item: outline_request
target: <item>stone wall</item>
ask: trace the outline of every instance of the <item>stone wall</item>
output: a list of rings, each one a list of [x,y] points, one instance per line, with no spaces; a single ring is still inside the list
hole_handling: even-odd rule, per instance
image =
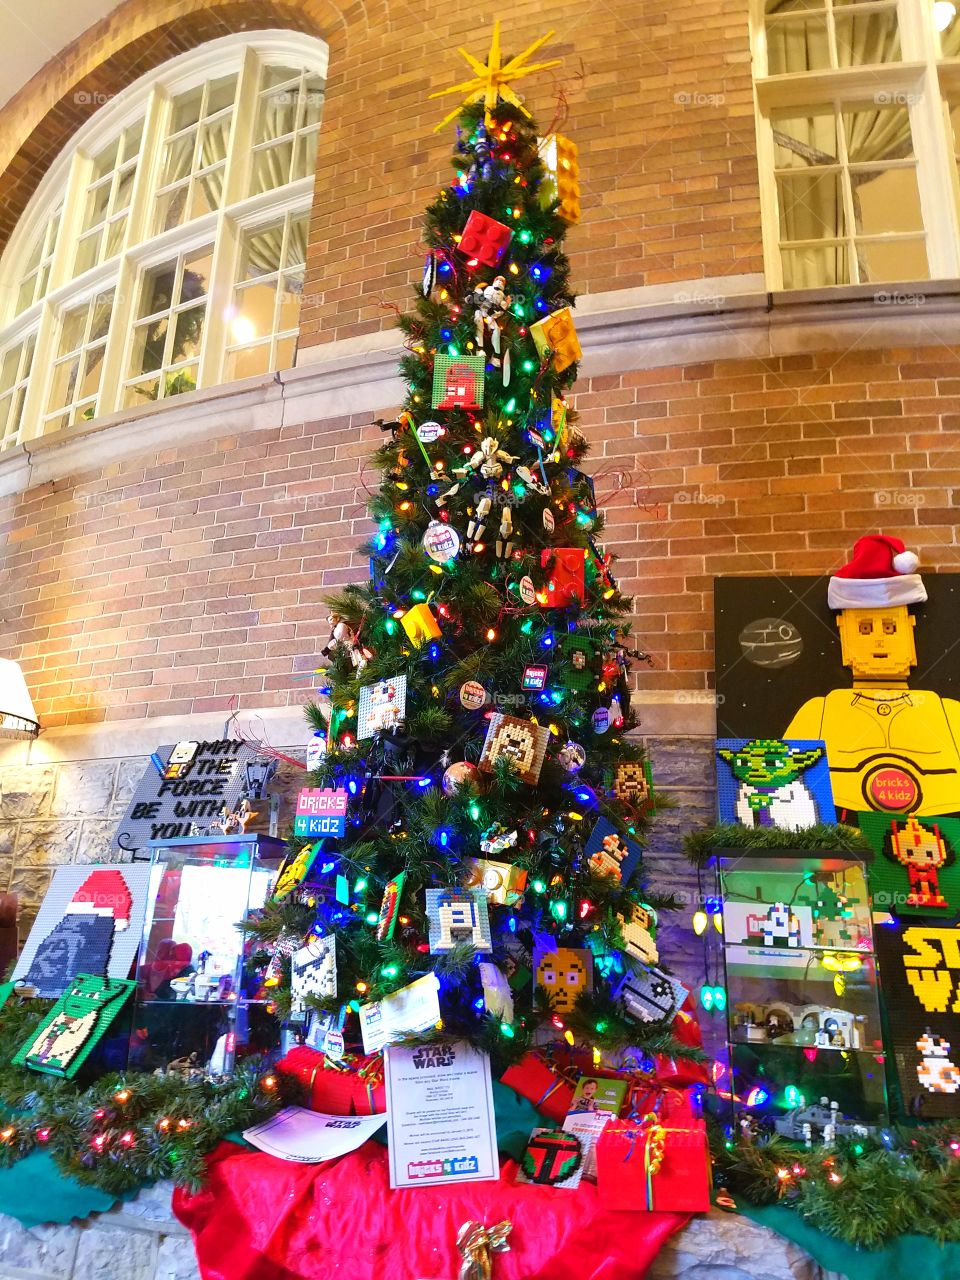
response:
[[[200,1280],[191,1238],[170,1213],[171,1184],[163,1183],[143,1191],[137,1199],[79,1223],[23,1228],[16,1220],[0,1215],[0,1280]],[[829,1276],[796,1246],[743,1218],[716,1212],[694,1220],[668,1242],[650,1269],[649,1280],[830,1280]]]

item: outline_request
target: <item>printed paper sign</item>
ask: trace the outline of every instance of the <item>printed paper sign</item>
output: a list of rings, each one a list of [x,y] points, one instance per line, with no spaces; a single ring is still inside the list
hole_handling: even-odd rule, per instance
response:
[[[348,1153],[358,1148],[384,1124],[386,1117],[382,1115],[337,1116],[313,1112],[304,1108],[292,1106],[283,1109],[267,1121],[244,1131],[243,1136],[253,1145],[273,1156],[294,1162],[313,1163],[328,1160]]]
[[[396,1046],[387,1049],[384,1056],[391,1188],[435,1185],[498,1179],[499,1171],[489,1056],[465,1041],[408,1048]]]
[[[294,833],[299,837],[341,837],[345,835],[348,798],[346,790],[306,788],[300,791],[297,802]]]
[[[375,1053],[400,1036],[427,1031],[440,1021],[439,984],[435,974],[428,974],[380,1000],[361,1006],[359,1014],[365,1055]]]

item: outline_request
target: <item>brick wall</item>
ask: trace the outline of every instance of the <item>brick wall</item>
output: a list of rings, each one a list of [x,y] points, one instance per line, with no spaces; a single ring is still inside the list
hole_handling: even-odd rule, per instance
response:
[[[42,722],[49,728],[67,723],[298,704],[325,633],[323,594],[341,583],[365,576],[366,565],[354,550],[366,532],[365,492],[378,478],[362,467],[379,436],[366,417],[291,425],[155,453],[0,501],[2,653],[21,658]],[[940,347],[722,362],[648,370],[586,380],[574,399],[591,442],[599,503],[608,511],[607,545],[621,556],[621,583],[636,599],[637,632],[655,657],[656,668],[638,675],[645,689],[706,689],[712,668],[711,585],[716,574],[822,572],[842,561],[858,534],[882,527],[899,532],[920,551],[925,568],[957,569],[954,491],[960,484],[960,375],[951,351]]]
[[[542,129],[555,117],[558,87],[565,89],[571,114],[566,129],[579,145],[585,218],[568,239],[575,289],[583,293],[762,270],[753,109],[746,8],[736,1],[606,0],[601,4],[556,0],[517,0],[505,21],[505,48],[518,51],[552,26],[558,33],[547,54],[564,59],[560,72],[534,77],[520,85]],[[462,78],[465,68],[453,50],[463,43],[472,54],[486,53],[488,27],[498,7],[485,2],[463,11],[432,0],[414,10],[389,5],[390,23],[349,30],[346,45],[331,56],[307,269],[306,302],[301,318],[301,348],[374,331],[391,322],[383,303],[405,306],[423,261],[413,250],[418,240],[422,209],[449,172],[450,132],[431,132],[446,111],[427,95]]]
[[[48,63],[0,113],[0,247],[52,159],[100,103],[173,55],[228,32],[273,26],[315,32],[330,44],[330,69],[319,153],[301,348],[380,329],[392,321],[387,304],[405,305],[422,261],[417,247],[422,210],[447,174],[453,128],[432,132],[449,107],[427,96],[467,74],[456,46],[483,54],[497,7],[489,2],[463,10],[432,0],[414,7],[391,0],[361,6],[323,0],[128,0]],[[746,10],[737,0],[606,0],[601,4],[556,0],[517,0],[504,24],[505,49],[517,52],[552,26],[558,31],[547,56],[563,58],[561,71],[524,81],[529,106],[545,129],[554,118],[561,87],[571,107],[568,130],[580,145],[585,221],[569,237],[576,288],[588,292],[762,270]]]

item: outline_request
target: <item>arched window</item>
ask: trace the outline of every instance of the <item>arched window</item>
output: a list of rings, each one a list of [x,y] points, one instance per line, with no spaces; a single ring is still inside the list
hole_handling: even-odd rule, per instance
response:
[[[293,366],[328,52],[322,41],[297,33],[259,32],[225,37],[162,66],[105,104],[73,138],[41,182],[0,260],[0,448],[119,410],[193,390]]]

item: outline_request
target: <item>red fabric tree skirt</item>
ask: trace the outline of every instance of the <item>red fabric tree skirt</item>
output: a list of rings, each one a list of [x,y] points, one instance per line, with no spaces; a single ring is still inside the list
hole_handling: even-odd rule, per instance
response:
[[[177,1188],[172,1202],[177,1218],[192,1231],[203,1280],[325,1280],[340,1276],[356,1280],[456,1280],[460,1260],[454,1243],[459,1227],[469,1219],[491,1225],[505,1217],[513,1221],[509,1252],[495,1255],[494,1280],[641,1280],[665,1240],[688,1221],[689,1214],[607,1211],[600,1203],[596,1185],[585,1183],[573,1191],[514,1184],[515,1163],[503,1159],[500,1181],[389,1191],[386,1151],[373,1142],[332,1163],[318,1166],[287,1162],[224,1142],[211,1154],[207,1185],[196,1195]]]

